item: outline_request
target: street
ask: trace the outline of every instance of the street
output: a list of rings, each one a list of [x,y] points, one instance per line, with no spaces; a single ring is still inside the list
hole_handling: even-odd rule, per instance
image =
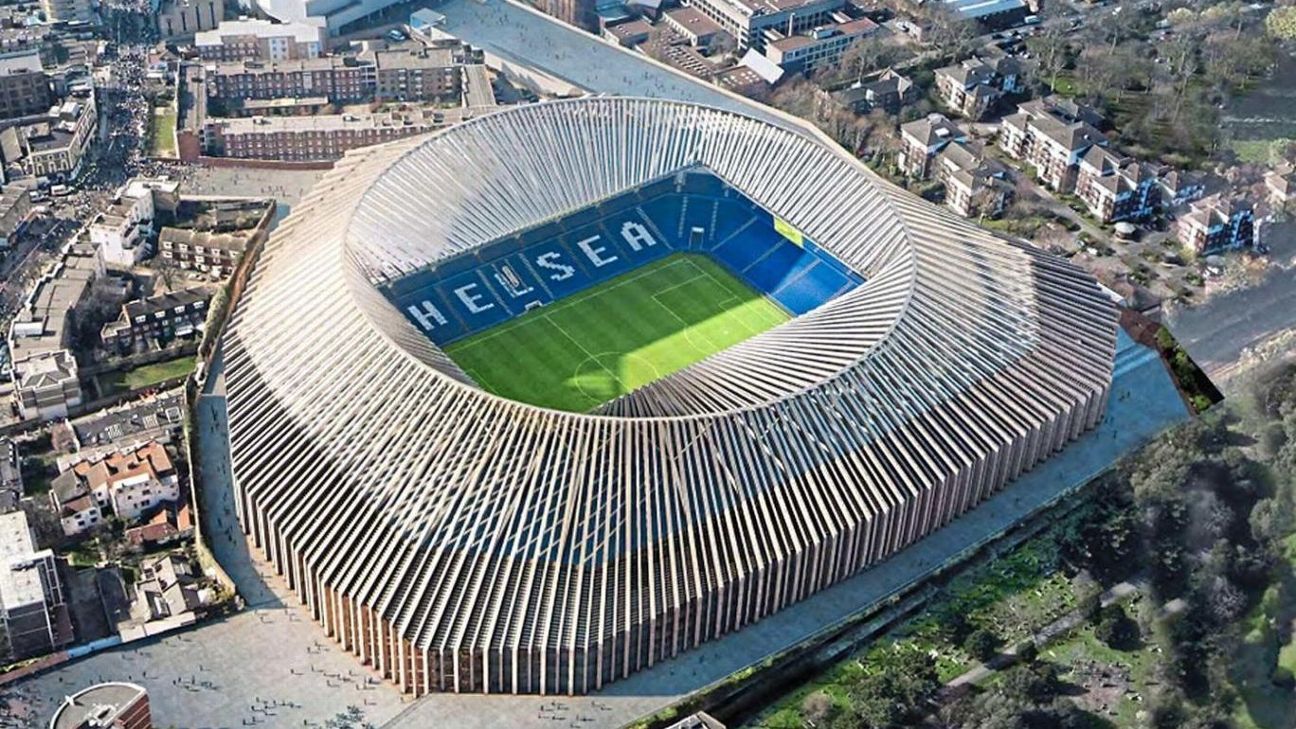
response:
[[[1296,270],[1280,269],[1273,272],[1259,285],[1212,297],[1204,304],[1174,312],[1168,322],[1172,331],[1192,357],[1227,392],[1228,379],[1242,370],[1244,350],[1264,342],[1284,332],[1296,329]]]

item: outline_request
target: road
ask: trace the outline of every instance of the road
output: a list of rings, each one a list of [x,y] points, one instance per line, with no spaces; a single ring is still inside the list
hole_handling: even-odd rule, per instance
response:
[[[1207,373],[1227,390],[1228,380],[1240,372],[1243,351],[1282,333],[1296,328],[1296,269],[1277,269],[1259,285],[1212,297],[1202,305],[1176,311],[1167,324],[1191,356]]]

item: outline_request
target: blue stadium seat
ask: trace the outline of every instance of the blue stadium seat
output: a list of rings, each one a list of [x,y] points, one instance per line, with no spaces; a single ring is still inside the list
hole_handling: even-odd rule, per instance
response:
[[[603,233],[622,255],[633,260],[633,266],[636,267],[665,256],[677,250],[669,240],[660,238],[657,232],[648,227],[648,231],[656,245],[651,244],[647,241],[641,241],[638,250],[634,249],[621,233],[622,227],[625,223],[630,222],[646,227],[641,217],[633,213],[624,213],[603,219],[598,226]]]
[[[799,247],[776,231],[770,214],[711,175],[689,172],[680,193],[673,175],[516,236],[508,236],[386,285],[386,295],[434,342],[442,346],[522,314],[532,305],[548,303],[573,294],[681,249],[701,250],[794,315],[802,314],[863,282],[860,275],[807,239]],[[693,226],[706,231],[699,241],[690,240]]]
[[[708,236],[706,249],[710,250],[726,240],[745,227],[754,222],[754,216],[750,207],[732,199],[715,200],[716,206],[715,222],[712,230],[708,231]]]
[[[798,276],[788,278],[784,284],[770,294],[772,298],[794,315],[801,315],[817,307],[832,298],[850,283],[847,277],[826,261],[807,254],[813,263]]]
[[[746,276],[743,271],[770,252],[775,246],[785,242],[783,238],[768,228],[762,229],[758,224],[748,227],[736,235],[732,236],[712,251],[712,255],[726,265],[739,276]]]
[[[583,269],[587,271],[591,283],[607,279],[637,267],[637,258],[627,255],[618,244],[618,240],[606,233],[600,225],[594,224],[573,231],[562,236],[562,240],[573,258],[581,262]],[[590,238],[598,238],[586,244],[587,251],[579,245]]]
[[[729,189],[723,180],[711,174],[703,173],[690,173],[685,176],[683,191],[690,194],[722,197],[726,195]]]
[[[463,323],[465,332],[480,331],[511,318],[511,313],[498,297],[481,269],[479,269],[441,280],[436,287],[439,291],[442,299],[449,304],[449,313],[451,318],[457,318]],[[467,304],[472,301],[472,308]]]
[[[662,235],[666,237],[669,244],[678,247],[680,243],[677,238],[680,218],[682,210],[682,198],[678,196],[662,196],[642,203],[638,206]]]
[[[768,254],[746,268],[743,272],[748,281],[757,289],[764,292],[772,292],[788,279],[790,272],[813,262],[813,255],[787,241],[781,240]]]
[[[542,224],[533,229],[526,231],[517,236],[520,240],[520,245],[524,248],[532,244],[550,239],[555,237],[562,233],[564,229],[558,222],[551,221]]]
[[[691,248],[691,232],[694,227],[701,228],[704,232],[704,243],[711,239],[713,225],[716,212],[716,200],[712,197],[687,195],[685,199],[683,222],[683,238],[681,245],[687,248]]]
[[[567,214],[558,222],[564,230],[571,231],[580,227],[597,222],[604,214],[598,207],[588,207],[583,209]]]
[[[528,306],[535,303],[546,304],[553,300],[548,291],[540,282],[538,275],[528,263],[525,255],[520,253],[493,262],[484,268],[492,285],[495,289],[499,298],[514,317],[527,311]]]
[[[631,196],[636,198],[640,202],[650,200],[662,195],[672,194],[676,194],[675,177],[671,175],[655,181],[645,184],[633,192]]]
[[[625,194],[605,201],[599,204],[597,208],[601,218],[605,218],[613,216],[618,216],[627,211],[633,210],[639,203],[637,196],[632,194]]]

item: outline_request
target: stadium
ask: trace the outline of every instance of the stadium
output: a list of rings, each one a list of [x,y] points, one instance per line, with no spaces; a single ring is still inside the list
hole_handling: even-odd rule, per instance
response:
[[[231,456],[239,516],[253,541],[333,638],[408,692],[585,693],[748,625],[873,565],[943,526],[1098,423],[1107,402],[1116,344],[1116,310],[1091,277],[1065,261],[984,231],[882,181],[814,131],[702,106],[659,100],[601,97],[513,107],[428,136],[355,151],[340,162],[277,229],[257,261],[223,342]]]

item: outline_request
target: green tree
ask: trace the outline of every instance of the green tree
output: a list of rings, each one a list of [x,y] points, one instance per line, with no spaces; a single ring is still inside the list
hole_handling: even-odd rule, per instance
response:
[[[996,656],[1002,641],[994,632],[987,628],[979,628],[969,633],[964,641],[963,648],[970,655],[981,661],[987,661]]]
[[[1272,37],[1284,41],[1296,40],[1296,5],[1272,9],[1266,18],[1265,23],[1266,30]]]
[[[1118,604],[1112,604],[1103,609],[1098,623],[1095,629],[1095,636],[1110,647],[1120,650],[1127,650],[1136,646],[1140,638],[1140,633],[1138,623],[1130,618],[1122,606]]]
[[[1039,662],[1027,665],[1018,665],[1004,672],[997,689],[1010,698],[1025,703],[1036,705],[1050,704],[1058,695],[1062,687],[1057,666],[1047,662]]]
[[[897,653],[881,670],[867,674],[848,690],[852,708],[849,713],[838,718],[834,725],[880,729],[897,726],[916,720],[926,713],[926,704],[940,687],[934,660],[924,652],[916,650],[905,650]]]

